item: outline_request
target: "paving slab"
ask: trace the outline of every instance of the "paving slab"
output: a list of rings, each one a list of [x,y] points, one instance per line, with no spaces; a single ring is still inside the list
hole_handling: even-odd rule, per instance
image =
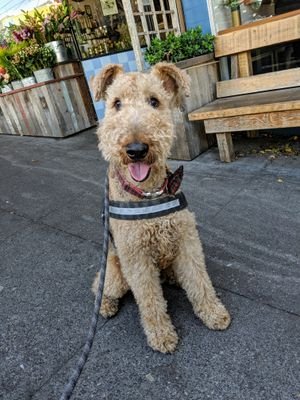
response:
[[[113,318],[98,331],[92,353],[74,394],[74,400],[79,400],[83,398],[116,400],[121,399],[206,399],[223,400],[240,399],[251,400],[272,399],[289,400],[296,399],[300,391],[299,370],[299,354],[298,317],[291,315],[236,295],[220,292],[223,301],[228,305],[234,317],[231,327],[225,332],[208,331],[193,314],[191,307],[180,289],[165,288],[165,295],[169,303],[169,311],[180,336],[180,342],[177,352],[171,355],[162,355],[152,351],[146,345],[146,341],[139,323],[137,308],[132,298],[127,296],[117,317]],[[77,354],[73,359],[36,393],[33,400],[58,398],[65,380],[77,359]]]
[[[90,290],[91,285],[100,256],[99,247],[92,243],[51,228],[33,222],[27,228],[6,240],[4,248],[1,254],[1,265],[0,284],[2,288],[0,295],[0,318],[1,322],[0,331],[1,336],[0,347],[1,359],[4,363],[0,369],[2,394],[5,399],[29,399],[40,384],[64,365],[65,361],[69,359],[78,348],[88,325],[93,303],[93,296]]]
[[[169,161],[173,170],[182,163],[186,169],[182,186],[191,209],[195,213],[206,256],[208,270],[219,295],[234,317],[231,328],[224,332],[211,332],[194,316],[192,308],[181,289],[165,286],[164,291],[171,317],[180,337],[179,349],[172,355],[162,355],[149,349],[140,324],[137,307],[131,294],[125,296],[116,317],[108,321],[100,318],[93,350],[73,396],[74,400],[102,399],[117,400],[159,399],[226,400],[298,400],[300,396],[300,284],[299,246],[300,222],[300,157],[280,157],[273,160],[257,155],[245,156],[230,164],[219,163],[217,149],[213,148],[191,162]],[[0,136],[0,371],[0,400],[51,400],[58,399],[84,344],[94,302],[90,287],[100,259],[103,234],[99,216],[102,203],[106,165],[97,149],[95,129],[62,140],[43,138]]]

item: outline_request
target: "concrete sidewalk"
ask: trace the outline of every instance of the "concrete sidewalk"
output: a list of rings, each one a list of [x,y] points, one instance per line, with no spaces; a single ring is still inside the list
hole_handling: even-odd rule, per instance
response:
[[[224,332],[211,332],[197,320],[182,290],[165,286],[165,292],[173,322],[180,336],[179,348],[173,355],[162,355],[149,349],[139,321],[137,307],[131,295],[124,297],[118,315],[109,321],[100,318],[93,349],[72,399],[147,400],[298,400],[300,396],[300,260],[300,157],[280,157],[271,162],[266,157],[248,156],[229,164],[219,163],[216,149],[212,149],[191,162],[184,162],[185,176],[182,186],[191,208],[196,214],[207,260],[208,271],[219,294],[233,316],[231,328]],[[0,136],[0,393],[0,400],[58,400],[83,347],[93,307],[93,298],[90,287],[99,263],[103,233],[100,218],[106,167],[97,148],[95,135],[90,131],[65,139]],[[181,162],[171,161],[170,165],[174,168]]]

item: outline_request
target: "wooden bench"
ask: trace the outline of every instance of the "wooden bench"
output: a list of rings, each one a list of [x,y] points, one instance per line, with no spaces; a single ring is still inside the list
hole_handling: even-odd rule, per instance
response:
[[[222,31],[215,37],[215,58],[231,56],[231,79],[218,82],[216,87],[217,99],[201,108],[189,113],[189,120],[194,121],[203,120],[206,134],[216,134],[221,161],[230,162],[234,159],[234,151],[231,133],[236,132],[251,131],[261,129],[273,129],[300,126],[300,68],[295,68],[256,75],[252,74],[251,50],[262,48],[267,46],[299,40],[300,36],[300,10],[295,11]]]

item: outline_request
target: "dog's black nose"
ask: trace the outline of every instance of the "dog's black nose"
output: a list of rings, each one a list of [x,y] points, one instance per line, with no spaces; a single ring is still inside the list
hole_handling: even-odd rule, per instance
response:
[[[147,155],[149,147],[147,144],[139,142],[135,142],[127,145],[126,150],[128,157],[134,161],[142,160]]]

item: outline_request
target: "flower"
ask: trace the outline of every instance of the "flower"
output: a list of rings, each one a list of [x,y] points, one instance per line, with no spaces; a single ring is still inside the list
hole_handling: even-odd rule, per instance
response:
[[[5,83],[9,83],[10,81],[10,75],[8,73],[4,73],[6,74],[2,75],[3,79]]]
[[[61,39],[61,35],[69,30],[71,26],[71,22],[70,21],[78,17],[78,13],[72,12],[66,1],[56,1],[50,8],[50,13],[46,14],[44,18],[41,22],[41,29],[47,42]],[[68,16],[72,13],[72,17]]]
[[[20,53],[26,44],[24,42],[19,44],[12,42],[5,46],[0,46],[0,63],[2,74],[1,72],[2,79],[9,82],[16,79],[20,79],[24,78],[22,68],[15,64],[14,59],[15,57],[19,57]]]
[[[34,9],[33,15],[28,12],[24,12],[24,16],[23,21],[20,21],[18,25],[15,25],[9,28],[11,32],[11,37],[15,43],[19,43],[23,41],[28,41],[34,39],[37,43],[42,44],[55,40],[58,40],[62,38],[62,34],[69,30],[71,25],[71,21],[79,17],[79,13],[71,9],[66,0],[61,1],[56,1],[49,7],[49,11],[46,15],[45,12]]]

